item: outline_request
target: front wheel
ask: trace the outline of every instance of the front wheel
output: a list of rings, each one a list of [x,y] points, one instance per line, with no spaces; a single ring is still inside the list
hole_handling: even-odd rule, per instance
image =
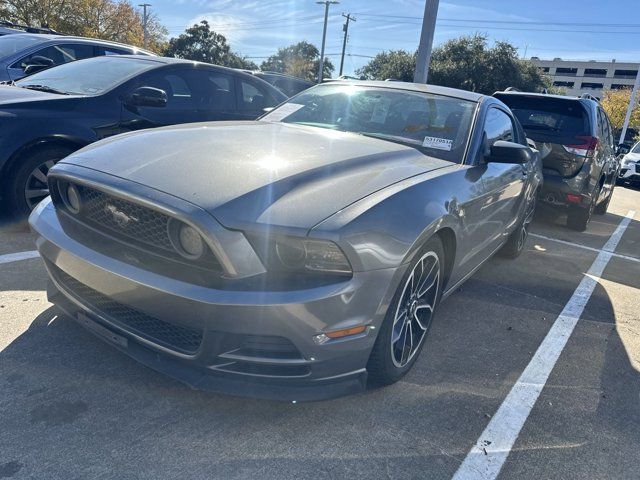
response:
[[[433,237],[425,244],[408,269],[395,294],[375,343],[367,366],[370,382],[375,385],[387,385],[397,382],[411,369],[421,350],[442,293],[444,254],[442,243],[438,237]]]
[[[52,147],[40,150],[28,156],[21,158],[11,171],[6,180],[6,187],[7,197],[10,213],[17,219],[21,220],[27,217],[40,201],[49,195],[47,180],[48,171],[58,161],[70,154],[71,150],[61,147]]]

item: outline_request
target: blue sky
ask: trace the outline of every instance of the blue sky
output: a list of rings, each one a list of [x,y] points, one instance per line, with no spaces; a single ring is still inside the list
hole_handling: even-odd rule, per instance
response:
[[[476,32],[487,34],[491,41],[505,40],[517,46],[521,55],[549,58],[560,57],[570,59],[640,61],[640,0],[459,0],[441,1],[435,33],[435,45],[455,37]],[[320,46],[324,8],[313,0],[151,0],[153,10],[168,29],[170,36],[176,36],[194,22],[207,19],[216,31],[227,36],[233,50],[259,63],[279,48],[304,39]],[[330,11],[326,52],[337,68],[342,44],[342,13],[353,13],[358,21],[351,24],[344,72],[348,74],[364,64],[379,51],[393,49],[416,50],[420,34],[420,21],[424,7],[424,0],[341,0],[340,5],[332,5]]]

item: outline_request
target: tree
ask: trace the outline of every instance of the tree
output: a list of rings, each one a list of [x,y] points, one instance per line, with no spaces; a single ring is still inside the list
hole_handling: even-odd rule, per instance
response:
[[[187,29],[184,33],[175,38],[171,38],[163,55],[167,56],[209,63],[237,68],[250,69],[258,69],[256,64],[232,52],[225,36],[210,29],[208,21],[204,20]]]
[[[609,116],[611,123],[616,131],[622,128],[625,118],[631,95],[631,89],[623,89],[621,90],[605,90],[602,99],[601,104]],[[630,120],[629,127],[640,131],[640,102],[637,96]]]
[[[385,80],[391,78],[402,81],[408,82],[412,83],[416,64],[416,53],[412,54],[403,50],[392,51],[379,53],[366,65],[355,73],[363,76],[368,79]]]
[[[47,26],[61,33],[115,41],[138,46],[143,46],[143,29],[141,12],[137,9],[128,0],[0,0],[0,17],[17,23],[35,26]],[[147,26],[148,36],[148,48],[155,51],[160,51],[163,47],[167,30],[160,23],[157,17],[152,13],[148,18]]]
[[[316,46],[306,41],[301,42],[279,49],[277,53],[271,56],[260,65],[262,70],[288,74],[311,81],[316,80],[318,72],[320,59],[320,54]],[[334,67],[329,60],[325,58],[323,69],[323,78],[331,77]]]
[[[477,34],[453,39],[433,50],[429,74],[429,83],[487,94],[512,86],[524,91],[539,91],[549,86],[549,81],[535,65],[530,62],[518,58],[517,49],[507,42],[497,42],[489,49],[486,36]],[[368,78],[383,80],[387,78],[394,78],[405,81],[412,81],[416,62],[416,54],[412,55],[404,51],[381,52],[370,62],[356,72]]]

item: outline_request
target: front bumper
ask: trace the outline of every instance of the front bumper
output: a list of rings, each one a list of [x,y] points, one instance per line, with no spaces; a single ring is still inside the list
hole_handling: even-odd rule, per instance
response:
[[[37,245],[52,281],[49,297],[52,302],[99,336],[142,363],[196,388],[237,395],[286,400],[319,400],[364,390],[366,383],[366,363],[395,286],[405,268],[356,272],[352,278],[342,283],[293,291],[230,291],[195,285],[163,276],[104,255],[83,245],[66,234],[50,201],[46,200],[34,212],[30,220],[33,230],[38,234]],[[313,336],[329,331],[358,326],[368,325],[364,333],[318,345]]]
[[[640,163],[634,163],[628,164],[623,165],[618,176],[618,180],[624,182],[640,182]]]

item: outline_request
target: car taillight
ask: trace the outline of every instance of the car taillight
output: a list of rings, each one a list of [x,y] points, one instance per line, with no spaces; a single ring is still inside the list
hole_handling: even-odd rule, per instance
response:
[[[589,157],[593,155],[597,147],[598,143],[598,138],[590,136],[577,136],[575,141],[579,141],[579,143],[567,145],[563,145],[564,149],[568,152],[580,156]]]

